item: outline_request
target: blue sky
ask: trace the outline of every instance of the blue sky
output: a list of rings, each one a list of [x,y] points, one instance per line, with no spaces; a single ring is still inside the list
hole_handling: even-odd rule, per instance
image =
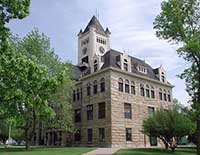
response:
[[[184,104],[187,105],[188,96],[185,90],[185,86],[184,81],[179,79],[176,75],[180,74],[187,65],[182,59],[177,56],[176,51],[176,46],[168,43],[167,41],[156,38],[153,28],[153,20],[160,11],[160,6],[161,0],[150,0],[146,1],[136,0],[31,0],[30,15],[26,18],[22,20],[13,20],[8,25],[13,33],[17,34],[22,37],[24,36],[34,28],[38,28],[40,32],[44,33],[50,38],[52,47],[54,48],[56,52],[63,61],[70,61],[75,65],[77,62],[77,35],[80,29],[84,29],[91,18],[98,9],[99,19],[104,28],[108,27],[111,32],[111,48],[122,51],[124,51],[129,54],[144,60],[154,68],[159,67],[161,64],[166,69],[168,81],[175,85],[173,92],[174,96]]]

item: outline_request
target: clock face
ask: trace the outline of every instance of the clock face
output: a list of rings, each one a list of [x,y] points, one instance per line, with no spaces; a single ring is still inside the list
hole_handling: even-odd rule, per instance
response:
[[[85,47],[82,51],[83,54],[86,54],[87,52],[87,48]]]
[[[102,55],[105,51],[105,50],[102,46],[100,47],[99,48],[100,53],[102,53]]]

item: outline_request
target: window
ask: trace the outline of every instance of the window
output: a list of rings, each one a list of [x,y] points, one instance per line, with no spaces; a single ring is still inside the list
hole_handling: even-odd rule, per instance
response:
[[[81,140],[81,133],[80,129],[78,130],[77,130],[74,136],[75,143],[76,142],[80,142]]]
[[[75,122],[80,122],[81,120],[81,109],[76,109],[75,112]]]
[[[94,63],[94,71],[95,73],[98,69],[97,60],[95,60]]]
[[[135,82],[133,80],[131,83],[131,94],[135,94],[134,95],[136,94],[135,89]]]
[[[163,94],[164,98],[164,101],[167,101],[167,96],[166,91],[165,89]]]
[[[88,105],[87,108],[87,120],[93,120],[93,105]]]
[[[105,91],[105,79],[103,77],[100,81],[100,91],[103,92]]]
[[[165,80],[164,72],[162,72],[162,77],[161,75],[162,81],[164,84]]]
[[[124,70],[127,71],[128,71],[128,64],[127,63],[128,62],[124,63]]]
[[[82,88],[80,88],[80,97],[81,101],[83,97],[82,91]]]
[[[88,143],[92,143],[93,135],[93,130],[91,128],[87,130],[88,136]]]
[[[146,95],[149,99],[150,98],[150,94],[149,85],[146,85]]]
[[[132,113],[131,104],[127,103],[124,103],[124,117],[127,119],[132,119]]]
[[[91,84],[89,82],[87,85],[87,96],[90,96],[91,94]]]
[[[155,108],[153,107],[148,107],[148,112],[149,116],[152,116],[154,114],[155,110]]]
[[[144,87],[144,85],[142,84],[140,84],[140,90],[141,96],[145,96]]]
[[[99,103],[98,106],[98,118],[100,119],[105,118],[105,102],[101,102],[103,103]]]
[[[153,136],[150,135],[149,139],[150,141],[150,145],[153,146],[157,146],[158,142],[157,144],[157,137]]]
[[[98,89],[97,85],[97,81],[95,80],[93,83],[93,94],[97,94],[97,89]]]
[[[123,92],[123,79],[121,77],[118,82],[118,87],[119,91]]]
[[[126,128],[126,141],[132,141],[132,129],[130,128]]]
[[[105,140],[105,129],[103,128],[99,128],[99,140],[100,142],[104,142]]]
[[[77,101],[76,100],[76,92],[77,91],[73,90],[73,102]]]
[[[168,101],[171,102],[171,98],[170,91],[168,91]]]
[[[128,93],[129,93],[129,81],[127,79],[125,82],[125,92]]]
[[[151,86],[151,98],[155,98],[155,93],[154,88],[155,87]]]
[[[162,89],[160,87],[159,92],[159,99],[162,100]]]
[[[80,93],[78,88],[77,90],[77,98],[78,102],[80,98]]]

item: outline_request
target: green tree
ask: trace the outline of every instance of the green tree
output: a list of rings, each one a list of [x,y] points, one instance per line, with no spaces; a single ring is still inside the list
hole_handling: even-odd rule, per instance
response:
[[[9,66],[9,62],[14,61],[13,58],[15,55],[13,56],[14,53],[10,49],[8,44],[9,30],[10,29],[5,26],[10,20],[15,19],[21,19],[25,17],[29,14],[30,0],[0,0],[0,91],[1,89],[0,98],[0,120],[8,117],[12,114],[14,114],[15,109],[12,104],[7,103],[17,98],[18,94],[18,90],[17,92],[15,88],[15,82],[11,80],[14,73],[15,75],[14,71],[9,73],[9,68],[12,66]],[[14,64],[18,63],[15,60]],[[22,55],[18,55],[19,58]]]
[[[62,129],[69,131],[72,129],[71,104],[69,104],[71,91],[72,86],[73,86],[71,70],[71,65],[68,63],[64,63],[60,61],[54,51],[50,46],[50,41],[44,34],[40,34],[38,30],[34,30],[22,39],[12,36],[9,40],[10,49],[18,55],[22,54],[21,55],[25,58],[21,60],[24,63],[18,62],[19,66],[16,66],[12,61],[8,61],[10,67],[9,69],[9,73],[17,73],[13,79],[19,85],[15,85],[13,92],[18,92],[18,99],[13,100],[14,102],[12,107],[13,111],[17,114],[18,127],[25,130],[26,144],[27,149],[29,149],[29,145],[36,131],[36,127],[41,121],[48,125],[46,127],[52,127]],[[13,102],[9,101],[10,105]],[[17,61],[21,59],[18,58]],[[52,123],[47,123],[50,121]]]
[[[177,142],[179,141],[181,137],[192,134],[194,132],[195,128],[195,124],[185,115],[179,112],[177,112],[179,111],[175,108],[167,110],[161,109],[157,111],[150,117],[146,120],[144,120],[143,125],[143,132],[149,136],[154,136],[159,138],[165,145],[166,149],[171,148],[172,151],[174,151],[177,146]]]
[[[192,65],[188,68],[186,68],[179,78],[185,79],[187,90],[191,98],[192,106],[192,110],[195,116],[197,125],[196,135],[197,147],[197,154],[200,155],[200,4],[199,0],[168,0],[162,2],[161,7],[161,12],[156,18],[154,24],[154,29],[156,29],[156,35],[161,39],[165,39],[170,42],[178,44],[180,48],[177,49],[177,54]]]

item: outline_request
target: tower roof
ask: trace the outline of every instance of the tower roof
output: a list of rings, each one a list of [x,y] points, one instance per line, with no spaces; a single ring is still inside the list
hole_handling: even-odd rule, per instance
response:
[[[88,32],[90,27],[92,27],[96,28],[96,32],[100,33],[101,34],[106,35],[106,33],[104,29],[97,18],[94,16],[93,16],[89,22],[83,33],[84,33]]]

